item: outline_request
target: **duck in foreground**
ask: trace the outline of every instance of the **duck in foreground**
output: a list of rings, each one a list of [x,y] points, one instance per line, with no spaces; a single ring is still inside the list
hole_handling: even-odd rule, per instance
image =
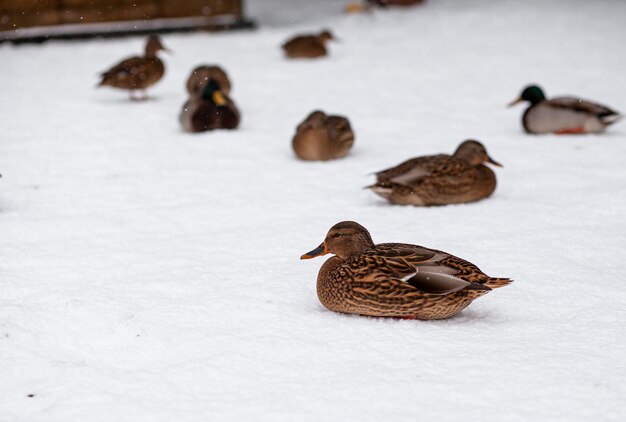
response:
[[[179,120],[184,129],[189,132],[200,132],[217,129],[234,129],[238,127],[240,120],[240,112],[221,84],[225,84],[230,91],[230,82],[226,74],[222,69],[215,67],[212,73],[193,71],[188,80],[187,88],[190,93],[190,99],[184,104],[179,116]]]
[[[292,58],[315,58],[325,56],[327,55],[326,43],[330,40],[334,40],[335,38],[331,32],[327,30],[324,30],[318,34],[302,35],[297,35],[283,44],[282,47],[287,57]]]
[[[546,98],[541,88],[535,85],[525,87],[520,96],[508,105],[510,107],[525,101],[530,102],[531,105],[527,108],[522,117],[522,124],[526,133],[539,134],[545,133],[568,134],[600,133],[604,131],[606,127],[614,123],[622,117],[619,113],[605,106],[589,101],[574,97],[558,97],[551,99]]]
[[[308,259],[331,253],[336,255],[324,262],[318,274],[317,283],[317,293],[321,304],[331,311],[370,316],[428,320],[449,318],[457,314],[474,300],[495,288],[506,286],[513,281],[507,278],[493,278],[486,275],[476,265],[445,252],[409,244],[392,243],[374,244],[367,229],[354,221],[343,221],[333,226],[320,246],[303,255],[300,259]]]
[[[165,70],[164,64],[157,56],[158,51],[168,51],[162,44],[158,35],[153,35],[148,38],[145,49],[145,55],[132,57],[124,60],[101,74],[102,79],[98,86],[108,86],[129,91],[130,98],[136,100],[146,99],[147,97],[145,90],[159,81],[164,74]],[[137,97],[134,92],[138,90],[141,91],[141,96]]]
[[[367,187],[393,204],[421,206],[441,205],[473,202],[490,196],[496,188],[496,177],[494,172],[483,163],[488,163],[501,167],[501,165],[490,157],[482,144],[475,140],[467,140],[460,144],[452,156],[443,154],[413,158],[394,167],[375,173],[378,182]]]
[[[303,160],[329,160],[343,157],[347,155],[354,142],[354,134],[347,118],[335,115],[328,115],[321,111],[314,111],[301,123],[297,126],[296,133],[292,141],[292,146],[296,155]]]

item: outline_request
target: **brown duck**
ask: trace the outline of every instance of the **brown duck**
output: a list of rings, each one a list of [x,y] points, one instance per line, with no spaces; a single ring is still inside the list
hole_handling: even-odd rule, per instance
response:
[[[314,111],[301,123],[298,126],[292,142],[292,145],[295,153],[301,160],[329,160],[343,157],[347,155],[354,142],[354,134],[347,118],[335,115],[328,115],[321,111]]]
[[[189,100],[184,104],[178,119],[186,132],[200,132],[217,129],[234,129],[238,127],[240,120],[240,114],[236,106],[229,96],[225,94],[219,82],[215,79],[208,79],[203,86],[194,87],[194,91],[191,95]],[[193,72],[190,78],[195,78]]]
[[[335,39],[332,33],[327,30],[325,30],[315,35],[298,35],[283,44],[282,47],[287,57],[292,58],[315,58],[325,56],[327,55],[326,41]]]
[[[391,6],[410,6],[420,4],[424,2],[424,0],[367,0],[364,2],[356,2],[350,3],[343,9],[347,13],[352,13],[370,11],[372,8],[379,7],[385,8]]]
[[[467,140],[460,144],[452,156],[443,154],[413,158],[394,167],[375,173],[378,181],[373,185],[367,187],[393,204],[422,206],[439,205],[473,202],[490,196],[496,188],[496,177],[493,171],[483,164],[488,163],[501,167],[502,166],[491,158],[482,144],[474,140]]]
[[[153,85],[159,81],[164,74],[165,68],[163,63],[157,56],[157,52],[161,50],[167,51],[157,35],[153,35],[148,38],[145,49],[145,55],[132,57],[124,60],[101,74],[102,80],[98,86],[110,86],[116,88],[128,90],[131,99],[147,99],[145,89]],[[142,95],[139,97],[135,97],[135,91],[141,91]]]
[[[448,253],[415,245],[395,243],[374,244],[367,229],[355,222],[345,221],[332,226],[321,246],[303,255],[300,259],[308,259],[331,253],[335,255],[323,263],[317,278],[317,293],[321,304],[331,311],[379,317],[394,317],[410,319],[442,319],[452,317],[466,307],[474,300],[495,288],[506,286],[512,281],[507,278],[492,278],[483,273],[476,265]]]

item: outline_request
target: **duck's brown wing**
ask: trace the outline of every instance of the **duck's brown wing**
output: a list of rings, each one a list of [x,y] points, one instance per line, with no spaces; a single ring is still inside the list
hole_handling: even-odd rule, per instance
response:
[[[316,57],[326,55],[326,48],[322,42],[315,36],[298,36],[283,44],[282,47],[286,54],[291,57]]]
[[[511,283],[513,281],[508,278],[503,278],[491,277],[481,271],[479,267],[468,261],[445,252],[439,251],[435,251],[440,255],[435,265],[454,271],[455,276],[471,283],[476,283],[487,286],[491,288],[497,288],[505,286]]]
[[[372,289],[400,295],[408,294],[412,297],[416,294],[426,293],[438,295],[444,295],[464,289],[472,284],[457,268],[441,262],[448,254],[418,246],[405,244],[379,244],[350,261],[345,265],[360,289]]]
[[[354,138],[354,134],[347,118],[340,116],[336,116],[328,116],[326,123],[327,132],[330,139],[335,142],[339,149],[344,148],[349,148],[353,144]]]
[[[127,85],[130,87],[139,81],[142,81],[148,79],[152,64],[153,61],[142,57],[136,56],[122,61],[108,70],[102,73],[102,85],[111,84],[116,86]]]
[[[558,97],[545,101],[545,104],[555,108],[572,110],[573,111],[580,112],[596,116],[600,118],[607,118],[611,116],[619,116],[619,113],[613,110],[608,107],[594,102],[573,97]]]
[[[229,97],[225,95],[227,102],[225,106],[218,107],[218,113],[220,121],[220,127],[224,129],[234,129],[238,127],[241,118],[240,113],[234,102]]]
[[[378,180],[376,185],[385,186],[395,184],[417,190],[425,189],[438,195],[455,194],[463,193],[472,189],[479,175],[477,169],[465,161],[448,155],[437,155],[435,156],[421,157],[407,161],[393,168],[377,173]]]
[[[424,319],[441,319],[454,315],[467,306],[475,299],[485,294],[491,290],[488,286],[466,280],[453,268],[441,263],[446,254],[442,252],[408,244],[380,244],[347,261],[332,272],[321,288],[323,302],[329,309],[341,312],[375,316],[404,317]],[[325,289],[333,291],[328,293]]]
[[[409,173],[416,168],[423,169],[424,174],[427,174],[431,172],[431,168],[435,162],[439,160],[439,157],[447,157],[449,156],[441,154],[443,155],[416,157],[403,162],[395,166],[375,173],[379,181],[382,180],[389,180],[395,177],[398,177]]]

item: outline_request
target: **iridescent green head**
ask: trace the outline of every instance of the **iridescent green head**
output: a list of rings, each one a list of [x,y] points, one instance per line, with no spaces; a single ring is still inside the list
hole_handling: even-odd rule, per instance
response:
[[[542,90],[539,86],[534,85],[530,85],[525,88],[522,92],[519,98],[510,103],[509,106],[512,106],[520,102],[527,101],[534,105],[545,100],[546,98]]]
[[[207,84],[203,92],[202,98],[215,104],[219,106],[222,106],[227,103],[221,91],[221,87],[218,82],[214,79],[210,79]]]

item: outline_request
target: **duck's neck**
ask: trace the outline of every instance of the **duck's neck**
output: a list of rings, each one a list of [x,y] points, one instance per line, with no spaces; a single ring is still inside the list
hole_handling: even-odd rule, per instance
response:
[[[318,297],[323,306],[332,311],[340,311],[341,307],[339,306],[340,302],[337,298],[340,287],[335,283],[331,283],[330,278],[333,272],[346,262],[335,255],[324,262],[318,274],[316,288]]]
[[[145,57],[151,59],[157,58],[157,53],[159,50],[159,48],[154,46],[155,45],[148,44],[145,49]]]
[[[345,263],[346,261],[336,256],[333,256],[324,262],[324,263],[320,269],[317,280],[318,285],[328,279],[332,272]]]

